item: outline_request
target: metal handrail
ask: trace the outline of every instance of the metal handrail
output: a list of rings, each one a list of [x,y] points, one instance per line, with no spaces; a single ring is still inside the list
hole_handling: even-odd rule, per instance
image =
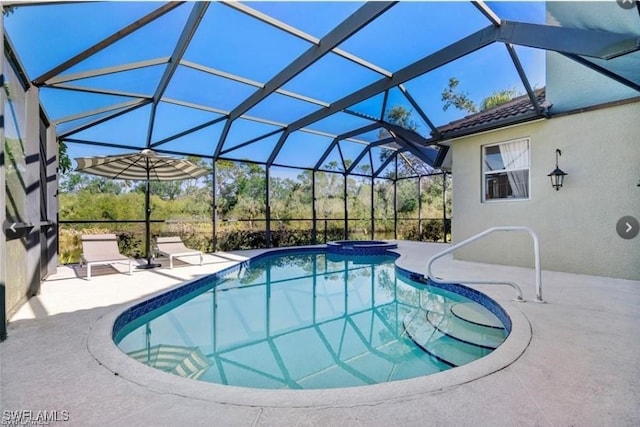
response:
[[[536,284],[536,302],[544,302],[542,298],[542,290],[540,261],[539,240],[536,234],[531,228],[522,226],[500,226],[490,228],[463,241],[454,245],[447,249],[431,257],[427,264],[427,278],[432,281],[438,284],[456,282],[475,284],[497,284],[508,285],[514,288],[517,294],[516,301],[525,301],[522,295],[522,291],[518,285],[512,282],[482,281],[474,281],[454,279],[449,278],[446,282],[441,279],[435,278],[431,271],[431,267],[434,261],[456,250],[492,233],[499,231],[526,231],[532,236],[534,245]]]

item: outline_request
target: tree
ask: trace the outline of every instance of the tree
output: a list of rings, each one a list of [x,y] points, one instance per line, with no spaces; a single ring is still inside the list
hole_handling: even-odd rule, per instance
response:
[[[236,178],[240,173],[240,164],[232,161],[222,160],[216,161],[216,209],[218,213],[224,217],[233,207],[237,201],[238,189],[238,182]]]
[[[374,188],[374,207],[377,211],[376,216],[378,218],[389,218],[393,216],[393,187],[389,181],[385,180],[376,184]]]
[[[203,196],[211,199],[212,178],[212,174],[210,173],[199,179],[190,179],[183,181],[182,185],[185,193],[194,195]],[[204,159],[196,156],[187,156],[187,160],[198,166],[208,170],[211,172],[211,164]],[[201,185],[197,185],[200,181]]]
[[[284,220],[299,217],[311,217],[310,209],[303,215],[300,214],[310,205],[303,206],[302,201],[305,196],[304,192],[310,192],[310,188],[305,186],[303,183],[287,178],[272,177],[270,180],[271,204],[271,208],[270,212],[273,219]]]
[[[396,185],[397,195],[397,202],[396,209],[400,217],[417,217],[418,202],[417,179],[405,179],[403,180],[399,180]]]
[[[111,180],[103,177],[95,176],[91,176],[84,174],[73,172],[64,176],[59,185],[61,192],[66,193],[74,193],[84,191],[99,194],[120,194],[125,190],[126,184],[125,182]]]
[[[372,173],[372,169],[370,165],[365,163],[360,165],[355,168],[355,171],[363,175],[371,175]]]
[[[337,172],[317,172],[316,177],[316,196],[318,201],[317,208],[320,215],[332,218],[339,218],[343,216],[344,184],[343,174],[338,172],[339,168],[337,161],[331,161],[323,166],[324,169]]]
[[[72,193],[77,191],[81,188],[83,180],[83,176],[79,173],[70,173],[69,175],[63,176],[59,184],[60,190],[65,193]]]
[[[428,175],[437,171],[435,169],[419,159],[413,154],[409,152],[404,152],[399,155],[398,162],[398,177],[406,177],[420,175]]]
[[[236,179],[239,184],[238,190],[241,194],[245,194],[250,197],[258,201],[264,205],[265,201],[266,177],[264,168],[260,165],[252,163],[244,163],[242,166],[242,172]]]
[[[397,176],[415,176],[418,174],[427,174],[433,172],[432,168],[412,154],[406,151],[399,154],[398,161]],[[390,123],[400,126],[410,131],[417,132],[419,126],[412,118],[413,111],[409,110],[402,106],[393,106],[386,115],[386,120]],[[383,162],[396,152],[393,150],[381,150],[378,158]],[[382,129],[379,133],[378,137],[382,139],[390,136],[386,130]],[[386,173],[385,177],[392,179],[396,177],[394,173],[395,169]]]
[[[412,110],[409,110],[402,106],[393,106],[386,115],[386,120],[390,123],[400,126],[404,128],[412,131],[416,131],[419,127],[417,123],[412,119]]]
[[[474,102],[469,98],[467,92],[460,92],[457,88],[460,82],[456,77],[450,77],[448,87],[443,90],[442,95],[443,106],[442,107],[443,111],[447,111],[449,107],[453,106],[457,109],[466,111],[471,114],[476,113],[477,109]]]
[[[122,193],[123,187],[122,183],[103,177],[98,176],[89,178],[84,186],[83,190],[93,194],[112,194],[117,195]]]
[[[470,114],[478,112],[478,108],[470,98],[467,92],[462,92],[458,90],[459,80],[454,77],[450,77],[448,87],[442,91],[443,111],[447,111],[448,108],[452,106],[459,110],[465,111]],[[479,111],[484,111],[504,104],[510,101],[515,97],[521,95],[514,89],[504,89],[495,91],[490,95],[482,100]]]
[[[249,228],[252,229],[253,227],[253,221],[258,218],[260,214],[264,213],[264,204],[257,200],[245,194],[241,194],[238,198],[237,202],[234,208],[234,212],[236,212],[238,217],[242,219],[248,219]]]
[[[71,161],[68,155],[67,150],[67,146],[64,142],[60,141],[58,145],[58,166],[61,174],[64,175],[72,169],[71,165]]]
[[[398,105],[393,107],[386,113],[385,118],[387,122],[400,126],[410,131],[416,132],[419,126],[412,118],[412,110],[409,110],[402,106]],[[395,150],[380,150],[379,159],[381,162],[385,162],[389,157],[395,153]],[[384,139],[390,136],[389,132],[385,129],[381,129],[378,135],[378,139]],[[392,178],[390,175],[386,177]]]
[[[510,101],[518,95],[517,91],[513,89],[505,89],[496,91],[491,95],[483,100],[481,106],[482,111],[502,105]]]
[[[367,178],[359,177],[351,177],[347,179],[347,197],[349,216],[351,218],[368,218],[370,214],[370,202],[371,180]]]
[[[150,194],[156,195],[163,200],[175,200],[181,193],[182,181],[157,181],[151,180],[149,184],[150,184]],[[134,191],[145,193],[146,181],[139,181],[136,185]]]
[[[244,194],[258,201],[264,206],[265,202],[265,182],[266,178],[264,170],[262,166],[249,163],[224,160],[217,160],[216,165],[216,206],[218,213],[224,217],[233,210],[237,203],[240,195]]]

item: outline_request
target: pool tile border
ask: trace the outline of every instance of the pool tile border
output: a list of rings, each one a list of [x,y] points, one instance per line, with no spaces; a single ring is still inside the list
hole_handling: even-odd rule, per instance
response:
[[[425,276],[403,268],[396,265],[396,271],[402,276],[420,284],[439,288],[451,292],[461,295],[483,306],[496,315],[504,326],[506,331],[510,333],[512,329],[512,323],[510,317],[502,307],[493,299],[481,292],[463,285],[454,283],[437,283],[425,278]]]
[[[369,241],[343,240],[341,241],[328,242],[326,245],[328,253],[342,255],[353,255],[357,256],[366,255],[385,255],[390,254],[389,250],[397,249],[397,243],[382,241]]]

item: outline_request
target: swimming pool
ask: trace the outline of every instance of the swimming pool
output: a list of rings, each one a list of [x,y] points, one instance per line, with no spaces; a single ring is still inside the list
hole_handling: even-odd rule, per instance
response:
[[[194,282],[127,310],[115,322],[113,336],[120,349],[139,361],[174,374],[210,382],[256,388],[282,388],[297,389],[345,387],[380,383],[427,375],[468,363],[490,353],[506,338],[509,327],[508,319],[491,300],[474,291],[454,285],[447,289],[419,283],[394,265],[395,256],[344,256],[315,250],[266,256],[234,269]],[[484,304],[478,304],[454,291],[462,291]]]

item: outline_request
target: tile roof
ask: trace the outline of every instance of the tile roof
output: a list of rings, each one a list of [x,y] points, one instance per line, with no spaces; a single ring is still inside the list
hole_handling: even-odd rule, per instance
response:
[[[527,94],[519,96],[504,104],[487,110],[476,113],[438,128],[442,138],[447,139],[521,122],[541,117],[545,117],[545,113],[549,106],[546,101],[546,96],[545,87],[534,91],[539,104],[542,109],[542,113],[537,113],[532,102]]]

